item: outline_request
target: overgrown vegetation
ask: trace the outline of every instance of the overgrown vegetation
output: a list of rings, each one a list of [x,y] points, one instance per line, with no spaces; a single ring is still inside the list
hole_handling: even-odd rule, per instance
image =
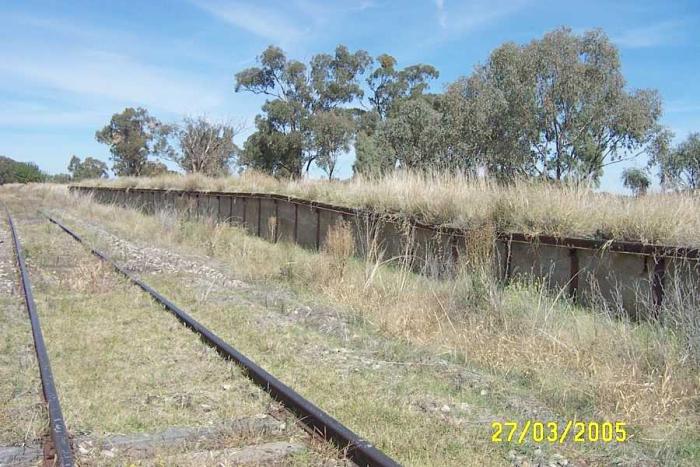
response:
[[[504,185],[491,180],[456,174],[413,172],[394,172],[380,178],[356,177],[346,182],[302,180],[282,180],[256,173],[247,172],[238,177],[210,178],[195,175],[86,181],[84,185],[99,186],[228,191],[245,191],[275,193],[350,207],[367,208],[383,212],[400,212],[414,216],[426,222],[472,229],[490,226],[500,231],[626,240],[700,247],[700,198],[691,192],[669,193],[653,193],[637,198],[600,193],[581,185],[519,180]]]
[[[608,314],[605,309],[584,309],[567,301],[564,294],[551,294],[545,283],[517,282],[505,287],[496,282],[486,260],[468,262],[456,278],[441,281],[413,274],[409,268],[386,267],[379,255],[360,260],[352,258],[341,227],[325,251],[317,255],[287,244],[272,245],[227,225],[177,218],[167,211],[151,217],[132,211],[80,201],[78,210],[122,236],[145,244],[184,249],[200,254],[211,254],[245,280],[284,284],[306,297],[319,296],[320,300],[424,351],[459,362],[489,381],[481,397],[490,404],[507,403],[512,407],[536,407],[540,417],[619,420],[629,423],[633,439],[627,444],[606,446],[573,444],[560,447],[574,461],[677,464],[692,465],[698,461],[700,385],[697,348],[692,345],[698,334],[699,309],[692,293],[669,293],[663,322],[635,322]],[[482,258],[489,252],[490,236],[485,233],[482,248],[467,257]]]

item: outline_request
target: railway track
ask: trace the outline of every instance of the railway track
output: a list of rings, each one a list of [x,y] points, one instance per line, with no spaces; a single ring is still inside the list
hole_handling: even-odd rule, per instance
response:
[[[57,465],[61,467],[69,467],[75,465],[69,436],[63,416],[46,346],[44,340],[34,298],[27,268],[16,228],[11,215],[7,210],[7,219],[13,242],[20,279],[21,288],[31,325],[31,329],[40,375],[44,400],[46,404],[49,417],[50,439],[45,441],[43,455],[45,465]]]
[[[150,286],[114,262],[111,258],[87,244],[77,233],[51,216],[47,216],[48,220],[85,247],[95,256],[147,293],[151,299],[171,313],[183,324],[200,337],[202,341],[214,349],[224,358],[237,364],[248,378],[265,391],[295,417],[301,426],[314,437],[333,444],[350,460],[360,466],[397,466],[396,462],[318,407],[279,380],[193,318],[188,313]],[[45,401],[48,408],[50,435],[44,442],[43,457],[44,465],[57,465],[64,467],[75,465],[75,456],[69,433],[63,417],[47,351],[41,328],[27,268],[16,228],[11,215],[7,210],[8,225],[11,231],[24,301],[29,315]],[[142,439],[141,444],[149,442]]]

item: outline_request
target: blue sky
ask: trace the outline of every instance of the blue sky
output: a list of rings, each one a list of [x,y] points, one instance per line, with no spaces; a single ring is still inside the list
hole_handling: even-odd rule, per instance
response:
[[[442,74],[432,89],[436,92],[486,59],[491,50],[506,41],[524,43],[564,24],[579,32],[601,26],[620,48],[624,72],[630,88],[658,88],[664,100],[663,123],[671,128],[679,141],[692,131],[700,131],[700,1],[587,1],[583,2],[544,0],[432,0],[414,1],[348,0],[344,1],[290,0],[277,2],[208,0],[138,1],[5,1],[0,2],[0,129],[0,154],[24,161],[33,161],[50,173],[65,172],[70,154],[108,159],[108,148],[95,142],[94,133],[108,121],[111,115],[127,106],[145,106],[162,121],[175,120],[186,115],[200,115],[245,124],[248,130],[236,140],[241,145],[249,131],[263,98],[234,92],[233,73],[255,63],[255,58],[269,43],[281,46],[294,58],[305,60],[319,52],[331,52],[337,43],[369,51],[373,56],[389,52],[404,66],[420,62],[435,65]],[[620,166],[610,166],[603,179],[602,189],[620,191]],[[352,154],[340,161],[339,176],[351,175]],[[646,162],[640,158],[631,164],[641,166]]]

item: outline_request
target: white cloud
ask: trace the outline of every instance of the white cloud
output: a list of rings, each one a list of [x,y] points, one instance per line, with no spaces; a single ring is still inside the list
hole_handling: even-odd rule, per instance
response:
[[[50,50],[26,52],[22,54],[6,55],[0,63],[0,70],[5,75],[4,79],[11,77],[29,81],[37,85],[86,97],[91,96],[116,101],[123,105],[142,105],[152,108],[180,114],[195,112],[218,105],[222,99],[206,82],[197,76],[189,75],[178,70],[158,67],[142,63],[124,55],[100,50],[84,49],[54,51]]]
[[[531,0],[477,0],[456,4],[446,4],[445,0],[434,0],[438,23],[442,31],[440,42],[472,32],[514,13],[522,9]]]
[[[444,0],[435,0],[435,3],[437,11],[438,22],[444,30],[447,26],[447,15],[446,13],[444,4]]]
[[[620,46],[628,48],[641,48],[675,44],[681,42],[685,39],[685,21],[669,20],[646,26],[630,29],[611,39]]]
[[[294,41],[301,37],[304,31],[298,28],[295,23],[289,19],[289,14],[278,9],[266,8],[257,3],[236,1],[230,2],[225,2],[218,0],[192,0],[193,4],[226,22],[260,37],[273,41],[277,44],[281,44]]]
[[[55,106],[51,106],[31,101],[11,100],[0,100],[0,126],[6,127],[69,127],[94,125],[105,120],[105,113],[89,109],[76,109],[58,110]]]

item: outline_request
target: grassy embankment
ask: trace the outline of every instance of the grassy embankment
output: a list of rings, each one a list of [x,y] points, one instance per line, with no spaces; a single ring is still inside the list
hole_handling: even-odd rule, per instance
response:
[[[249,280],[281,282],[306,296],[317,295],[393,336],[437,354],[448,355],[492,376],[493,398],[524,391],[564,418],[622,420],[632,425],[633,443],[628,446],[574,445],[565,447],[566,455],[606,463],[614,460],[693,464],[700,458],[699,420],[700,384],[697,344],[698,309],[689,298],[686,309],[669,310],[684,315],[694,329],[669,319],[665,323],[633,322],[571,304],[560,295],[554,297],[540,284],[519,282],[503,287],[492,280],[492,275],[470,268],[452,280],[439,281],[352,257],[341,232],[321,256],[287,245],[270,245],[229,226],[176,219],[171,212],[149,217],[130,210],[124,211],[83,201],[79,211],[99,220],[125,236],[159,244],[186,247],[230,263],[233,270]],[[659,195],[637,200],[594,194],[586,191],[520,184],[507,189],[477,182],[460,184],[454,179],[427,185],[414,176],[402,180],[391,178],[373,184],[361,181],[344,184],[279,183],[262,177],[214,180],[186,177],[140,181],[141,186],[223,190],[275,191],[329,202],[401,209],[434,221],[453,219],[453,224],[476,225],[481,221],[521,230],[584,235],[603,229],[619,233],[618,237],[681,244],[694,244],[693,228],[699,219],[687,215],[697,203],[693,196]],[[133,184],[127,179],[117,184]]]
[[[125,177],[112,180],[88,180],[81,184],[97,186],[233,191],[249,191],[275,193],[352,207],[362,207],[376,210],[408,213],[426,222],[473,229],[488,227],[501,231],[626,240],[684,246],[700,246],[700,196],[680,193],[665,194],[653,193],[637,198],[595,192],[589,188],[522,181],[506,186],[482,179],[472,179],[464,176],[439,174],[427,175],[400,173],[373,180],[360,178],[345,182],[309,181],[282,181],[256,173],[246,173],[238,177],[211,178],[195,175],[172,175],[150,178]]]

